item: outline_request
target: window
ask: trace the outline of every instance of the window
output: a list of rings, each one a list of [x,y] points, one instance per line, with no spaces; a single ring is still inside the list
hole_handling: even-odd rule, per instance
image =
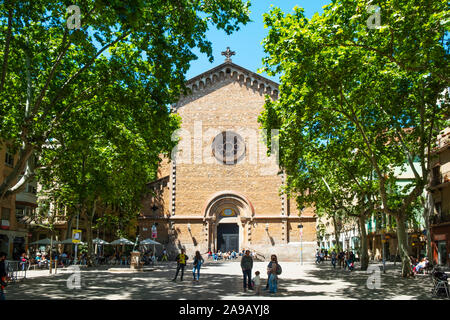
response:
[[[27,186],[27,192],[29,193],[36,194],[37,192],[36,188],[33,186],[29,184]]]
[[[24,217],[25,215],[26,217],[26,211],[27,211],[25,206],[16,205],[16,217],[19,219]]]
[[[5,158],[5,164],[11,167],[15,166],[14,165],[14,157],[10,152],[6,151]]]
[[[441,183],[440,166],[437,166],[433,168],[432,175],[432,186],[435,186]]]
[[[2,215],[1,213],[2,220],[10,220],[10,209],[8,208],[2,208]]]
[[[225,209],[221,212],[221,216],[225,217],[229,217],[236,216],[236,214],[234,210],[229,208],[226,209]]]
[[[235,164],[239,162],[244,158],[245,154],[245,143],[241,136],[231,131],[225,131],[215,137],[212,144],[212,152],[215,158],[219,161],[225,164]]]
[[[441,202],[436,202],[435,205],[435,210],[438,216],[439,214],[439,217],[442,213],[442,209]]]

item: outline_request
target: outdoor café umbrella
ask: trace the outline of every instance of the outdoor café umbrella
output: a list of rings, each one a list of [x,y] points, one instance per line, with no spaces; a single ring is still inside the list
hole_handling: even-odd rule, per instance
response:
[[[120,238],[120,239],[115,240],[109,244],[113,245],[134,245],[134,243],[133,242],[129,240],[124,238]]]
[[[162,245],[162,244],[153,240],[149,239],[146,239],[142,241],[141,240],[140,244],[145,245],[151,245],[149,244],[158,245]]]
[[[64,240],[58,243],[62,244],[75,244],[72,242],[72,238],[69,238]],[[82,241],[78,242],[78,244],[84,244],[84,242],[80,242]]]
[[[110,244],[107,241],[97,238],[96,238],[91,241],[95,244],[102,245]]]
[[[109,244],[108,242],[99,238],[96,238],[92,240],[93,244],[97,245],[96,246],[95,252],[97,253],[98,251],[98,245],[105,245]]]
[[[153,244],[153,254],[154,258],[156,256],[155,245],[162,245],[162,244],[153,240],[149,239],[146,239],[140,242],[141,245],[149,245]]]
[[[43,239],[36,241],[32,243],[29,244],[45,245],[56,244],[60,244],[60,242],[55,240],[52,241],[52,240],[48,238],[44,238],[46,239]]]
[[[109,244],[111,245],[134,245],[134,243],[129,240],[124,238],[119,238],[121,239],[114,240],[114,241]],[[122,253],[123,251],[123,246],[122,248]]]

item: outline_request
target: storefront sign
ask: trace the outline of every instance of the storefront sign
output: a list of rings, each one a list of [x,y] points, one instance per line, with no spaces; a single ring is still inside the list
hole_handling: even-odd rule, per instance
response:
[[[434,241],[445,241],[446,239],[446,234],[435,234],[434,237]]]

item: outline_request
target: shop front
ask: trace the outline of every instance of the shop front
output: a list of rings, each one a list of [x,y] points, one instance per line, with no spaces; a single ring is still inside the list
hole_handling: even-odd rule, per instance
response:
[[[449,251],[450,243],[449,245],[450,239],[450,224],[440,226],[433,226],[432,231],[432,239],[433,259],[436,264],[443,266],[450,266],[450,249]]]

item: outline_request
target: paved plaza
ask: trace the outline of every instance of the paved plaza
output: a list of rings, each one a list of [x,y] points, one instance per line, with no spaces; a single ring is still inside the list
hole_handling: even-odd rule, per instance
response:
[[[339,299],[389,299],[434,299],[431,294],[432,284],[430,275],[420,275],[413,279],[403,279],[400,275],[399,264],[388,263],[386,274],[381,273],[380,288],[368,289],[367,282],[371,274],[357,270],[352,272],[338,268],[334,270],[328,260],[319,266],[309,262],[302,265],[298,262],[280,262],[284,270],[279,279],[279,293],[273,294],[263,291],[262,296],[256,296],[252,291],[244,292],[242,288],[242,277],[239,262],[215,262],[209,261],[202,267],[200,283],[193,283],[191,268],[186,269],[184,281],[171,282],[175,272],[175,262],[161,263],[142,272],[131,272],[128,268],[115,272],[108,271],[107,267],[99,268],[80,268],[81,289],[68,289],[67,280],[73,273],[67,269],[59,269],[58,274],[49,275],[48,270],[29,271],[26,279],[9,285],[6,292],[8,300],[21,299],[173,299],[202,300],[257,299]],[[265,273],[267,262],[255,262],[252,272],[261,271],[264,286],[266,282]],[[379,266],[381,270],[381,264],[374,264]]]

